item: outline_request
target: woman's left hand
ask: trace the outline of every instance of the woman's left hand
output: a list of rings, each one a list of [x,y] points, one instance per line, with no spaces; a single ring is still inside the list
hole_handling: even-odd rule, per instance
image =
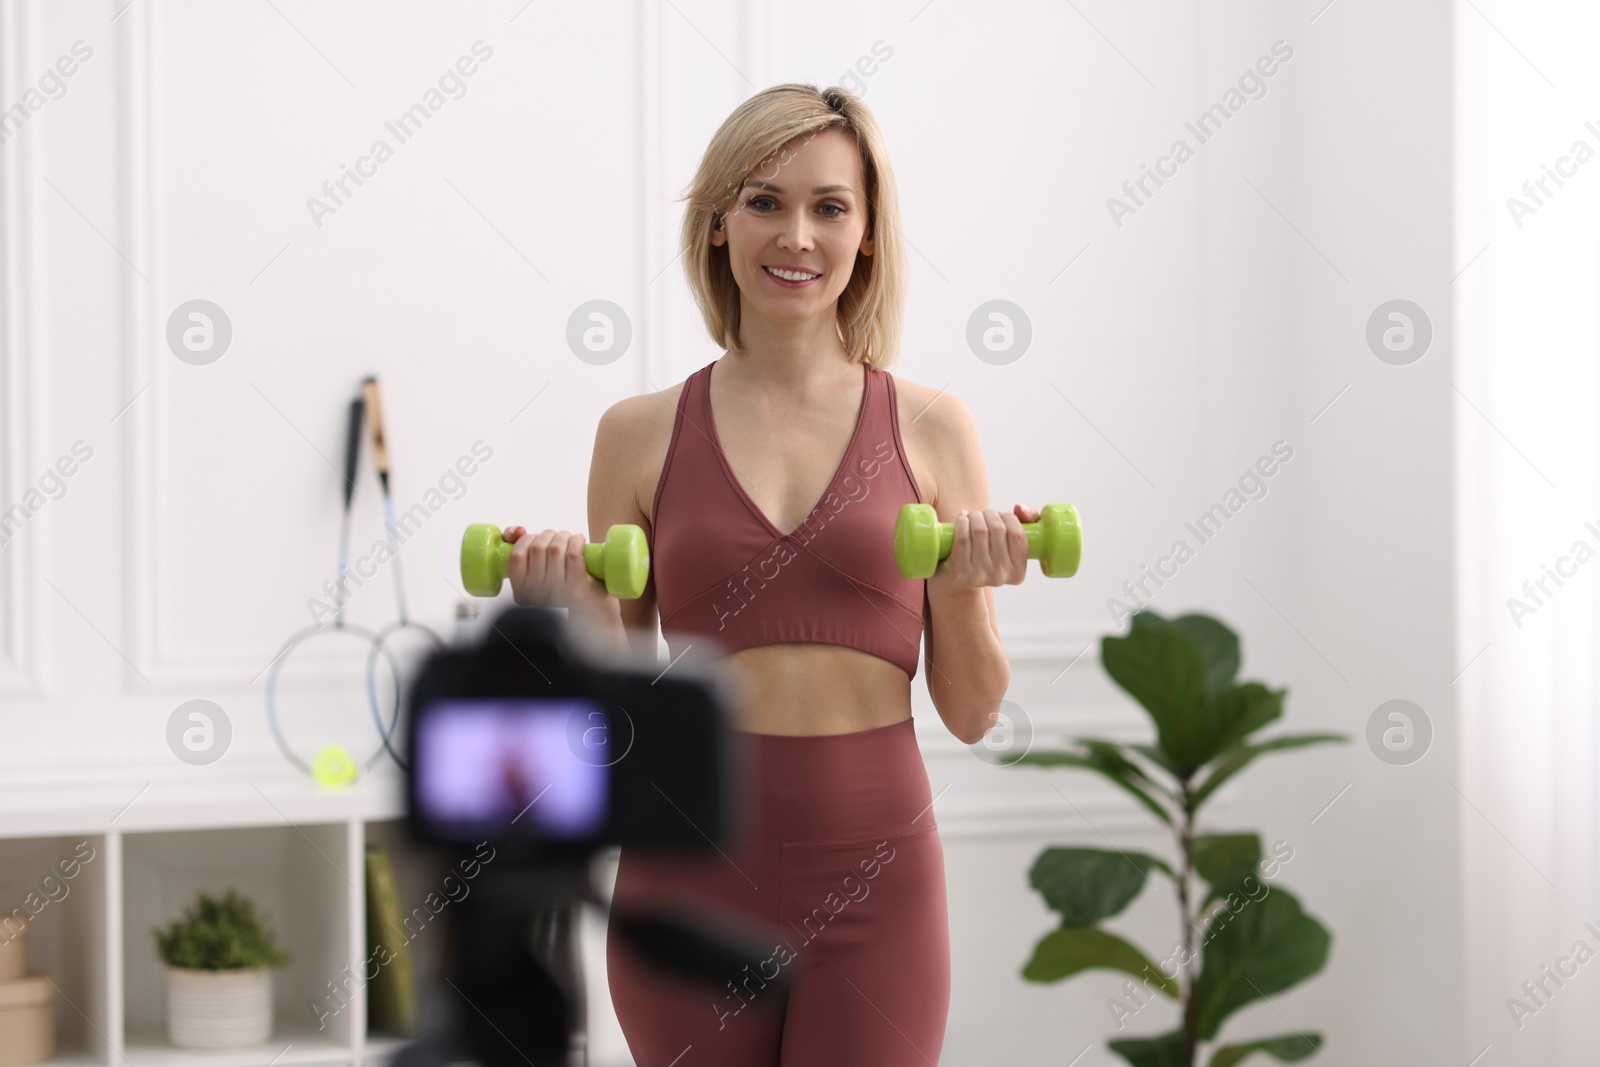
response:
[[[962,510],[954,522],[955,535],[950,555],[938,565],[933,576],[927,580],[929,595],[963,589],[1019,584],[1026,575],[1028,558],[1028,540],[1021,527],[1022,522],[1039,522],[1040,511],[1017,504],[1011,514],[1003,514],[994,509]]]

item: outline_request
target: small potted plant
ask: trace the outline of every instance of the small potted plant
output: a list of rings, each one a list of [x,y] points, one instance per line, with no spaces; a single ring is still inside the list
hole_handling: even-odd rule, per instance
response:
[[[159,957],[166,966],[167,1037],[174,1046],[193,1048],[227,1048],[263,1044],[270,1039],[273,1019],[272,970],[290,961],[252,902],[230,889],[220,900],[202,892],[179,921],[152,930]]]

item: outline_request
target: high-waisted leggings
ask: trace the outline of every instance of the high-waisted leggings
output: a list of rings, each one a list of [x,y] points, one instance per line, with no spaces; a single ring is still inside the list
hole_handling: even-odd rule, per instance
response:
[[[683,904],[714,917],[730,914],[773,947],[758,967],[732,974],[721,988],[656,970],[613,930],[608,930],[606,960],[612,1002],[637,1067],[929,1067],[938,1063],[947,1020],[950,988],[949,935],[943,852],[933,813],[930,785],[910,719],[887,726],[842,735],[792,736],[736,732],[742,746],[748,813],[744,834],[723,853],[689,860],[622,849],[612,906]],[[790,991],[785,1001],[767,985],[780,972]]]

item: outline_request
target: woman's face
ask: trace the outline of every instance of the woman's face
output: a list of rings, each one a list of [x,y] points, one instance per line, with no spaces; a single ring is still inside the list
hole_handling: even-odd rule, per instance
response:
[[[857,253],[872,254],[875,242],[867,233],[867,213],[861,156],[853,137],[841,130],[832,129],[792,141],[748,175],[711,239],[713,246],[727,244],[732,272],[741,293],[743,313],[756,313],[776,322],[795,322],[826,314],[832,322],[837,300],[850,280]],[[775,276],[773,270],[808,276],[797,282]]]

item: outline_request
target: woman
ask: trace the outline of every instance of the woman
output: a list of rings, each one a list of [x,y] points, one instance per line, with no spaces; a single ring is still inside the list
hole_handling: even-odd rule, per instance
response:
[[[614,523],[640,524],[652,537],[652,581],[643,598],[618,602],[583,570],[582,534],[511,527],[510,579],[517,602],[560,605],[602,645],[654,659],[656,616],[674,658],[695,643],[716,651],[734,682],[750,787],[747,834],[724,855],[699,863],[623,851],[613,900],[619,905],[676,896],[739,917],[774,938],[773,956],[716,989],[673,980],[649,969],[619,937],[608,936],[607,964],[614,1005],[636,1062],[644,1066],[936,1064],[948,1014],[950,967],[943,860],[927,774],[913,733],[910,685],[925,641],[928,691],[945,726],[965,744],[981,740],[1009,683],[1009,666],[997,634],[991,587],[1022,581],[1028,550],[1021,524],[1039,515],[1019,504],[1009,515],[987,508],[987,484],[973,417],[957,398],[887,374],[897,350],[906,274],[895,184],[880,131],[864,103],[839,89],[785,83],[743,102],[714,135],[690,190],[681,239],[688,277],[711,336],[726,353],[670,390],[619,401],[599,421],[589,483],[589,529],[598,538]],[[901,504],[925,501],[956,528],[952,554],[925,583],[900,577],[892,553],[892,528]],[[781,971],[791,991],[786,1003],[762,989]]]

